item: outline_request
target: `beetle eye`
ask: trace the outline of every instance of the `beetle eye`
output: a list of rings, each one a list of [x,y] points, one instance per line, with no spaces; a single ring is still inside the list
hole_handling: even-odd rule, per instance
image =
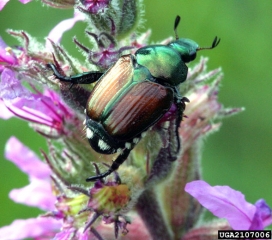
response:
[[[194,60],[196,57],[196,51],[192,51],[188,53],[183,55],[182,58],[182,60],[186,63],[187,63]]]
[[[196,52],[195,51],[191,53],[190,54],[190,61],[193,61],[196,57]]]

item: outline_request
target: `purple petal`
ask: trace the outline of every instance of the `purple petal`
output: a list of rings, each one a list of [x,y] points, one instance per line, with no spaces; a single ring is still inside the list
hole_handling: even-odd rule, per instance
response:
[[[73,115],[73,114],[67,106],[62,103],[62,99],[61,99],[60,95],[53,91],[49,90],[45,90],[43,95],[49,98],[53,104],[51,105],[56,106],[56,112],[61,113],[61,115],[65,115],[65,119],[66,118],[69,116]]]
[[[0,98],[0,118],[5,119],[5,120],[10,118],[14,116],[15,115],[11,113],[7,108],[2,100]]]
[[[72,228],[67,228],[69,229],[64,229],[60,232],[56,234],[53,240],[62,240],[71,239],[71,236],[73,236],[75,231],[76,231],[76,230]]]
[[[5,147],[5,155],[7,159],[8,159],[18,166],[22,171],[26,173],[30,176],[32,177],[36,177],[38,179],[47,179],[50,177],[51,171],[49,167],[38,158],[35,154],[22,144],[19,140],[14,137],[11,137],[8,141]]]
[[[5,65],[14,65],[18,64],[18,61],[16,56],[13,52],[11,48],[10,49],[6,43],[5,43],[1,37],[0,38],[0,73],[5,69]],[[0,0],[0,6],[3,1]]]
[[[263,220],[265,220],[269,218],[271,218],[271,208],[269,207],[264,199],[259,199],[255,204],[256,208],[257,206],[257,211],[260,215]]]
[[[6,49],[0,49],[0,63],[3,62],[1,63],[6,63],[10,65],[13,65],[18,63],[17,60],[17,58],[13,55],[9,54]]]
[[[50,130],[55,130],[59,133],[62,133],[63,129],[63,120],[69,118],[71,114],[68,109],[68,108],[61,104],[60,99],[56,94],[51,91],[44,92],[49,96],[45,96],[41,93],[33,94],[21,84],[21,82],[17,80],[15,75],[10,69],[5,69],[1,75],[2,81],[0,85],[0,96],[3,100],[7,108],[13,113],[17,116],[26,120],[46,126],[54,129]]]
[[[1,11],[9,0],[0,0],[0,11]]]
[[[264,228],[263,222],[259,213],[257,212],[256,212],[252,220],[252,222],[249,228],[249,230],[263,230]]]
[[[244,195],[240,192],[234,190],[227,186],[218,186],[212,187],[204,181],[198,180],[200,181],[194,181],[186,184],[185,191],[190,194],[199,201],[199,203],[209,210],[216,216],[222,218],[226,218],[231,226],[235,230],[247,230],[250,228],[254,215],[256,211],[256,207],[245,200]]]
[[[30,179],[30,184],[20,189],[14,189],[9,193],[9,197],[15,202],[23,204],[30,206],[38,207],[39,208],[46,211],[51,211],[55,209],[55,207],[56,197],[53,195],[51,185],[49,179],[47,181],[34,178]]]
[[[254,216],[252,223],[250,227],[250,230],[262,230],[266,227],[272,224],[271,208],[266,204],[265,200],[261,199],[255,203],[255,205],[257,208],[257,210]]]
[[[61,227],[61,221],[56,220],[52,218],[31,218],[33,219],[21,220],[15,220],[11,225],[0,228],[0,239],[19,239],[32,238],[43,237],[47,239],[53,238],[57,231],[58,232]]]
[[[17,98],[13,100],[7,100],[3,99],[6,106],[13,114],[23,119],[36,124],[31,126],[37,131],[48,136],[57,137],[61,134],[65,134],[66,130],[64,125],[65,121],[69,121],[71,119],[72,115],[68,108],[59,102],[54,102],[48,97],[37,94],[32,94],[32,98],[34,98],[30,100],[25,98]]]
[[[4,65],[6,64],[10,65],[14,65],[18,64],[17,58],[10,48],[8,46],[0,36],[0,63],[2,63],[2,65],[0,69],[0,73],[1,72],[5,69]],[[4,1],[0,0],[0,6],[1,8],[1,3]]]
[[[5,150],[6,158],[10,160],[18,166],[21,170],[29,175],[30,184],[24,188],[12,190],[9,195],[12,200],[16,202],[21,203],[26,205],[38,207],[44,210],[54,210],[54,204],[57,198],[53,195],[50,181],[50,177],[51,171],[47,165],[40,160],[39,160],[37,156],[14,137],[11,137],[7,142]]]
[[[19,98],[15,99],[12,101],[4,101],[9,110],[18,116],[29,121],[41,124],[58,128],[58,125],[61,125],[62,121],[62,117],[59,114],[60,109],[56,106],[56,101],[55,103],[49,98],[48,97],[35,94],[32,94],[32,98],[31,100],[24,98]]]
[[[86,7],[89,12],[95,14],[97,14],[99,12],[103,12],[105,8],[107,8],[109,4],[109,0],[99,0],[101,1],[93,0],[87,0],[83,1],[83,3]]]
[[[84,16],[83,14],[79,12],[75,12],[73,18],[67,19],[62,21],[53,28],[50,32],[47,38],[48,38],[54,42],[55,43],[60,43],[63,33],[71,29],[77,21],[82,21],[84,20]],[[47,40],[46,43],[46,47],[47,49],[51,49],[51,46],[50,41]]]
[[[8,46],[0,36],[0,49],[4,49]],[[4,1],[0,0],[0,4]]]
[[[21,3],[25,4],[33,0],[20,0]]]
[[[21,85],[20,81],[18,81],[14,72],[7,68],[5,68],[2,73],[1,75],[0,92],[0,97],[4,100],[12,100],[18,97],[24,97],[31,98],[31,92]]]

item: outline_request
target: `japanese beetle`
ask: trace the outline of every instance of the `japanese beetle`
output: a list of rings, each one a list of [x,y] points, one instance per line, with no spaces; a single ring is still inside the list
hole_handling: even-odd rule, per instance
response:
[[[190,101],[186,98],[181,96],[179,92],[178,86],[186,80],[188,69],[185,63],[188,63],[196,58],[196,52],[203,49],[213,49],[219,44],[220,40],[215,37],[211,47],[205,48],[200,48],[197,43],[190,39],[178,38],[177,29],[180,19],[177,15],[174,25],[174,30],[177,39],[166,45],[152,45],[146,46],[137,50],[134,55],[130,54],[121,56],[105,73],[95,72],[89,72],[69,77],[61,75],[54,64],[46,65],[53,70],[55,77],[61,81],[68,82],[72,84],[89,84],[98,81],[90,95],[87,101],[86,108],[86,135],[92,148],[99,153],[106,154],[120,153],[116,159],[106,172],[86,179],[86,181],[94,181],[106,177],[114,171],[126,160],[134,146],[140,141],[143,133],[153,126],[168,113],[174,107],[175,111],[171,113],[174,117],[175,125],[175,130],[173,134],[176,140],[176,145],[172,155],[170,161],[176,160],[176,156],[180,149],[180,143],[178,131],[185,107],[185,102]]]

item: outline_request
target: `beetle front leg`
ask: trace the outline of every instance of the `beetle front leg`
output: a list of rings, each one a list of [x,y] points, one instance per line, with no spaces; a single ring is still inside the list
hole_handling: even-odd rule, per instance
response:
[[[74,84],[90,84],[95,82],[99,80],[100,78],[104,73],[102,72],[95,71],[87,72],[68,77],[63,75],[60,73],[55,65],[51,63],[50,63],[46,65],[49,68],[54,72],[54,76],[60,80],[60,81],[69,83]]]
[[[88,72],[68,77],[61,74],[58,69],[56,65],[50,63],[46,65],[49,68],[53,71],[54,75],[59,81],[63,83],[64,84],[60,84],[60,90],[62,97],[67,104],[74,109],[78,110],[78,111],[83,113],[84,109],[86,108],[86,104],[91,92],[83,87],[79,86],[76,89],[72,88],[75,84],[89,84],[98,81],[103,74],[102,72]]]
[[[105,172],[96,176],[90,177],[86,179],[87,182],[91,181],[95,181],[99,179],[101,179],[109,175],[114,171],[118,169],[121,164],[126,160],[130,153],[132,149],[125,149],[117,158],[112,164],[109,169]]]

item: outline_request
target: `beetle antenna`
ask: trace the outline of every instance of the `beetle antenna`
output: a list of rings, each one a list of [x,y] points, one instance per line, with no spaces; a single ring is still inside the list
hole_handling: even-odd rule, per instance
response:
[[[214,39],[211,47],[199,47],[197,50],[197,51],[207,49],[212,49],[216,47],[220,42],[221,39],[219,38],[217,38],[217,35]]]
[[[177,32],[177,28],[179,24],[180,20],[180,16],[178,14],[175,20],[174,27],[175,36],[177,41],[179,38]]]

